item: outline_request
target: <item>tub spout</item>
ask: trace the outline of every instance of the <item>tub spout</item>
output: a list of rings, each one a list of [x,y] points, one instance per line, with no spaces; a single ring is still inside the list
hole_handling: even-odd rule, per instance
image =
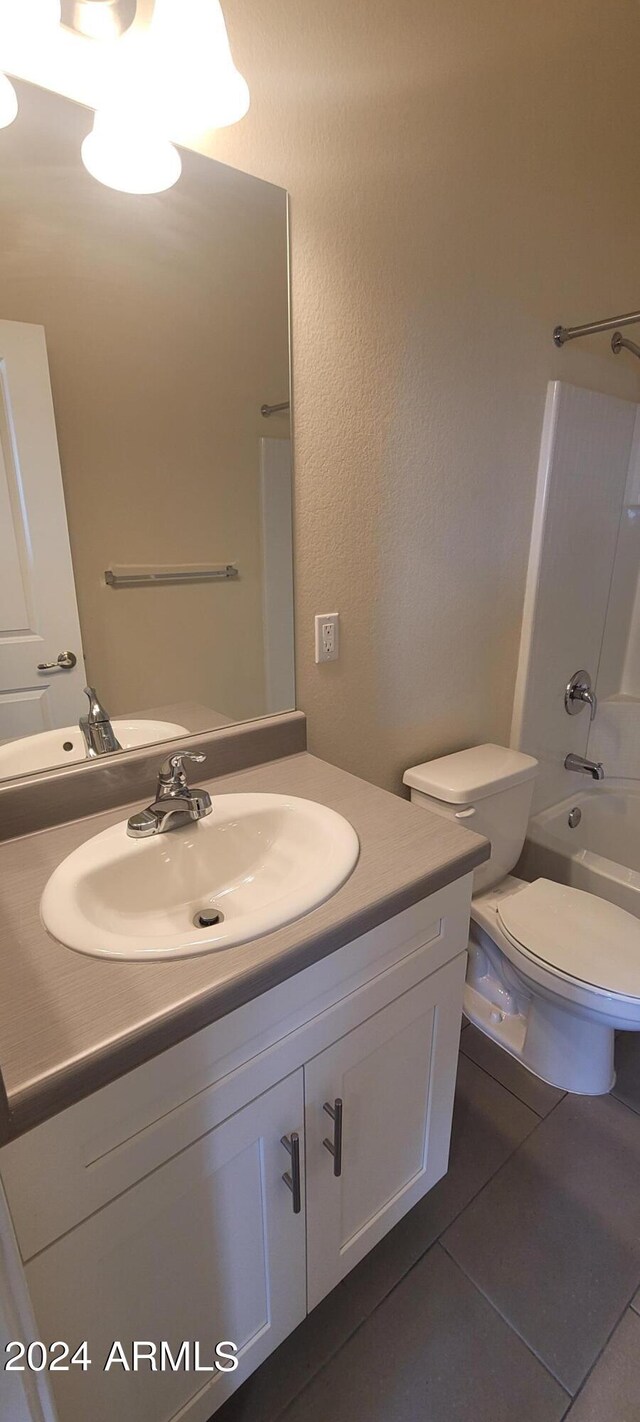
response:
[[[595,762],[570,752],[566,757],[564,763],[565,768],[570,771],[575,771],[589,775],[595,780],[599,781],[603,780],[605,774],[602,762]]]

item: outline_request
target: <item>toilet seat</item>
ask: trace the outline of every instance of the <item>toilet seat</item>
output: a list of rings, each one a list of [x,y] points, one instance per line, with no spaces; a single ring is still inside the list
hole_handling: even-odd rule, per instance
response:
[[[640,920],[623,909],[585,891],[540,878],[495,903],[497,918],[506,937],[526,956],[564,978],[618,997],[640,999]]]

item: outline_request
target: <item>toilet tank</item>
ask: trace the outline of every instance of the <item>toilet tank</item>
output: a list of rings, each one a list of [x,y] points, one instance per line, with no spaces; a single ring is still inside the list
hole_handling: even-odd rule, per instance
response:
[[[485,836],[492,845],[490,859],[474,872],[473,894],[485,891],[497,884],[515,867],[523,846],[531,807],[537,763],[532,756],[492,744],[485,744],[409,768],[402,779],[411,789],[411,801],[448,819],[453,820]]]

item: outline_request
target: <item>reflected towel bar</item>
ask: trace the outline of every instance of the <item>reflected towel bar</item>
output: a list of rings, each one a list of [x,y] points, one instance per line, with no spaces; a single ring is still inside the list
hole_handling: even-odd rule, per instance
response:
[[[239,578],[239,570],[236,564],[228,563],[217,565],[169,566],[158,568],[138,566],[134,567],[115,567],[104,572],[105,582],[110,587],[117,588],[169,584],[227,580]]]
[[[281,412],[289,411],[291,402],[287,401],[279,404],[270,405],[268,404],[262,404],[260,412],[265,419],[269,417],[273,414]]]
[[[580,337],[603,332],[619,327],[631,324],[640,323],[640,311],[572,328],[566,328],[560,325],[555,328],[553,334],[553,339],[556,346],[561,347],[568,341]]]

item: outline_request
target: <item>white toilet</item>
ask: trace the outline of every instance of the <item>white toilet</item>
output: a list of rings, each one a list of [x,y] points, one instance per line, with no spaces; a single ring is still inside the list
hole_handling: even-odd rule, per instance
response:
[[[613,1058],[615,1029],[640,1030],[640,919],[596,896],[543,878],[529,884],[511,875],[524,843],[537,767],[535,758],[489,743],[414,767],[404,774],[413,802],[484,835],[492,844],[491,858],[475,872],[464,1010],[470,1021],[547,1082],[568,1091],[591,1095],[607,1093],[615,1082]]]

